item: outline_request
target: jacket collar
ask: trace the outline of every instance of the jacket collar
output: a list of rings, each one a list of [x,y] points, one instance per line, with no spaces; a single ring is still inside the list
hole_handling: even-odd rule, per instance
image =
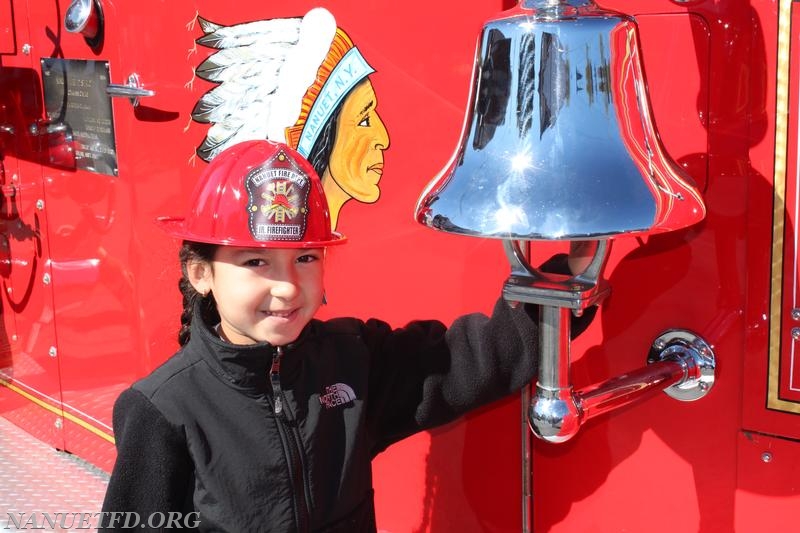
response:
[[[215,329],[216,324],[210,324],[204,321],[199,301],[194,306],[188,347],[200,354],[218,376],[236,388],[263,392],[269,388],[269,372],[277,347],[267,342],[263,342],[250,345],[239,345],[230,343],[220,338]],[[284,351],[281,374],[286,377],[296,366],[298,358],[293,356],[297,346],[307,340],[311,335],[312,325],[307,325],[295,342],[282,347]]]

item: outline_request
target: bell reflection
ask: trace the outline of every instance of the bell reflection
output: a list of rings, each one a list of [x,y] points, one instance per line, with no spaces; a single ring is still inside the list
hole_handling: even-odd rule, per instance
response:
[[[508,239],[583,239],[644,232],[665,231],[687,226],[704,218],[704,206],[690,178],[664,151],[652,120],[639,53],[638,38],[635,22],[625,15],[604,11],[587,1],[579,7],[547,4],[546,9],[517,8],[513,15],[491,21],[484,26],[476,58],[470,109],[460,143],[450,162],[429,186],[417,205],[417,219],[425,225],[451,233]]]

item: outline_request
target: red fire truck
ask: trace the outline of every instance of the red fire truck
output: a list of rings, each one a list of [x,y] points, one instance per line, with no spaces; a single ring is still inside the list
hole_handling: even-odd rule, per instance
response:
[[[378,526],[385,532],[721,532],[800,531],[800,354],[800,312],[796,231],[799,196],[800,9],[793,0],[616,0],[509,0],[454,3],[326,0],[282,2],[189,0],[121,2],[117,0],[0,0],[0,272],[2,284],[0,347],[0,415],[52,447],[70,452],[108,472],[115,458],[110,408],[120,392],[175,352],[180,304],[177,243],[155,227],[154,218],[185,211],[198,174],[223,147],[251,138],[271,138],[279,130],[301,148],[319,135],[338,103],[355,108],[337,127],[369,128],[369,142],[351,146],[337,164],[364,164],[364,181],[326,188],[335,225],[350,241],[330,253],[323,316],[377,316],[399,326],[416,317],[448,321],[465,312],[490,309],[509,275],[509,255],[498,239],[458,236],[426,229],[414,216],[420,195],[454,158],[474,111],[476,73],[490,61],[502,75],[502,56],[482,57],[481,34],[487,22],[552,7],[574,23],[590,10],[595,18],[621,20],[635,29],[632,46],[640,112],[655,119],[650,131],[681,177],[688,175],[705,216],[691,224],[610,236],[601,280],[606,290],[590,328],[571,343],[564,371],[570,399],[604,412],[562,419],[575,427],[552,438],[538,439],[530,430],[535,384],[519,396],[488,406],[451,425],[409,438],[379,455],[374,464]],[[675,338],[714,358],[693,402],[660,392],[677,381],[646,369]],[[573,98],[603,98],[587,89],[617,82],[608,72],[571,61],[549,85],[568,82]],[[529,239],[524,250],[532,265],[566,249],[563,238]],[[302,22],[322,11],[336,34],[320,48]],[[361,105],[329,79],[361,88]],[[574,155],[603,162],[600,149]],[[508,58],[523,48],[511,41]],[[331,173],[338,159],[325,153]]]

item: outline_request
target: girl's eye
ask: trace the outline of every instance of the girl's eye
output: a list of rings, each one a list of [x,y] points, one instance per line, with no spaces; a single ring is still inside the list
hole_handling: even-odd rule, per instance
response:
[[[357,126],[368,127],[372,124],[370,124],[370,119],[369,115],[367,115],[357,124],[359,125]]]
[[[266,264],[264,260],[263,259],[253,258],[255,259],[250,259],[245,261],[242,265],[249,267],[255,267],[262,266]]]
[[[298,263],[308,263],[316,261],[320,258],[314,254],[305,254],[298,257],[297,260]]]

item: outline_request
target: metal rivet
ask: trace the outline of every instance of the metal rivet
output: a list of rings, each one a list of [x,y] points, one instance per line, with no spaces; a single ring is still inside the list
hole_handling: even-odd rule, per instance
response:
[[[772,453],[768,452],[763,452],[761,455],[761,459],[764,463],[768,463],[772,461],[773,457]]]
[[[794,309],[792,309],[791,314],[792,319],[796,321],[800,320],[800,309],[796,308]]]
[[[12,294],[13,290],[12,287],[7,287],[6,291],[7,291],[8,294]]]
[[[18,336],[16,334],[12,334],[11,339],[12,341],[16,342],[18,340]]]
[[[800,340],[800,327],[796,327],[791,329],[791,335],[794,340]]]
[[[48,354],[49,352],[50,357],[56,357],[57,355],[57,348],[53,346],[52,345],[49,349]]]
[[[44,201],[41,199],[40,199],[36,201],[36,208],[41,211],[42,210],[44,209]]]
[[[23,44],[22,49],[22,53],[25,55],[30,55],[31,51],[31,45],[29,44]]]
[[[654,342],[653,347],[657,350],[662,350],[666,347],[666,343],[663,339],[659,339]]]
[[[51,279],[49,273],[45,273],[43,276],[43,283],[47,285],[48,284],[50,283]]]

